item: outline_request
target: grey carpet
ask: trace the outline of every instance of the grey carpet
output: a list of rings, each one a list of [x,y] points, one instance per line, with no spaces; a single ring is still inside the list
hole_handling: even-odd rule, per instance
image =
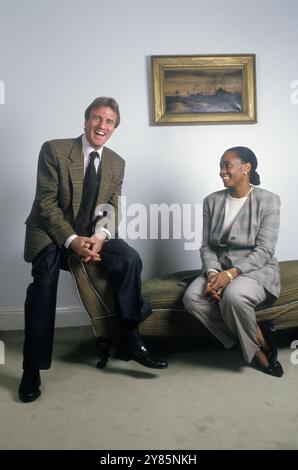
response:
[[[0,365],[0,449],[298,449],[298,402],[297,398],[298,382],[298,366],[291,363],[290,341],[298,338],[298,331],[279,334],[280,358],[286,374],[280,379],[270,377],[245,364],[239,349],[224,351],[216,341],[203,342],[198,341],[148,340],[151,347],[169,361],[169,369],[158,371],[147,369],[134,362],[124,362],[112,358],[104,370],[95,369],[96,351],[91,328],[56,329],[53,366],[50,370],[42,372],[42,396],[34,403],[24,404],[18,401],[17,392],[21,371],[22,332],[5,332],[0,336],[6,347],[6,365]]]

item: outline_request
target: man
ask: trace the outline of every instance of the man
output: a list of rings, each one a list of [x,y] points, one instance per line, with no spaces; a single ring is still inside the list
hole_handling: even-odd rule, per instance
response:
[[[123,331],[123,336],[118,346],[117,357],[124,359],[133,359],[147,367],[158,368],[166,368],[168,363],[151,357],[138,332],[138,324],[151,313],[148,306],[141,296],[141,276],[142,262],[137,252],[117,236],[112,240],[109,230],[96,222],[95,208],[100,204],[107,204],[115,210],[117,228],[118,220],[118,197],[121,193],[124,171],[124,159],[104,146],[120,123],[120,114],[117,102],[111,98],[101,97],[95,99],[85,111],[85,132],[80,138],[55,140],[47,142],[43,145],[39,156],[36,195],[30,214],[26,222],[25,260],[32,263],[33,282],[28,287],[25,305],[25,332],[23,374],[19,390],[20,401],[27,402],[35,400],[40,394],[40,369],[49,369],[51,364],[58,279],[60,268],[67,269],[67,254],[72,251],[85,262],[101,262],[106,269],[115,289],[115,302]]]

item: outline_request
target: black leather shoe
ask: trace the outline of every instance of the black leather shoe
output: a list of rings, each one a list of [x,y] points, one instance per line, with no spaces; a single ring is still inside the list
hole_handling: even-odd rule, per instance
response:
[[[168,367],[168,362],[152,357],[144,345],[138,345],[133,348],[126,347],[121,345],[117,348],[116,355],[117,358],[125,361],[134,360],[139,363],[146,367],[150,368],[159,369],[163,369]]]
[[[284,373],[281,365],[278,360],[275,363],[271,365],[267,368],[265,367],[262,369],[266,374],[271,375],[277,377],[281,377],[283,374]]]
[[[26,403],[31,402],[35,400],[40,396],[41,392],[39,388],[41,384],[40,374],[38,368],[33,370],[24,370],[23,373],[21,382],[19,388],[19,398],[22,402]]]

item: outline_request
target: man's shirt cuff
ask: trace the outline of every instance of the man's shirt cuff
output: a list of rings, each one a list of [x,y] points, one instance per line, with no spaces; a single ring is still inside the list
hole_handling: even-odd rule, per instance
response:
[[[108,242],[111,238],[111,234],[109,230],[103,227],[101,227],[97,230],[97,234],[100,231],[102,231],[106,233],[107,237],[105,240],[105,242]],[[95,234],[96,236],[96,231]]]
[[[78,237],[79,236],[75,234],[73,235],[72,235],[69,237],[67,239],[64,243],[64,246],[68,249],[71,243],[74,239]]]

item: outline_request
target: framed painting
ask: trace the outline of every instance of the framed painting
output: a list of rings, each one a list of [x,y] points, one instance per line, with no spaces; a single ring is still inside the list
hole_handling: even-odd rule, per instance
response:
[[[256,123],[256,95],[255,54],[240,55],[231,55],[167,56],[151,56],[153,92],[153,115],[155,124],[193,124]]]

